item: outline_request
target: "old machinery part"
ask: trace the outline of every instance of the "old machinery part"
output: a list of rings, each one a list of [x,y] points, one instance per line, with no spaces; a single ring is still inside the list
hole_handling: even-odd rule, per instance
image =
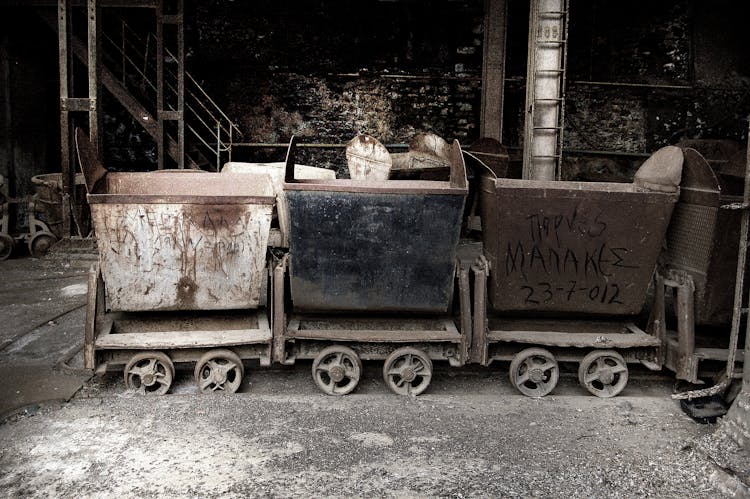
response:
[[[223,391],[231,393],[236,393],[242,382],[244,375],[244,367],[241,359],[234,352],[224,349],[215,349],[204,353],[195,365],[194,375],[197,385],[202,393],[209,393],[217,391]]]
[[[384,362],[383,373],[384,379],[388,387],[396,394],[417,396],[426,390],[431,380],[433,370],[431,361],[425,352],[414,348],[407,347],[398,349],[391,353]]]
[[[518,353],[513,359],[510,366],[510,379],[514,386],[524,395],[535,398],[540,398],[550,393],[555,387],[559,378],[559,369],[557,361],[551,352],[541,348],[528,348]]]
[[[42,231],[43,232],[38,232],[32,236],[28,243],[29,252],[34,258],[39,258],[47,254],[47,253],[54,243],[57,242],[57,237],[50,232]]]
[[[628,381],[628,367],[622,356],[614,350],[594,350],[586,355],[581,361],[578,372],[579,383],[595,396],[603,398],[613,397],[622,392]]]
[[[8,259],[12,253],[14,248],[14,241],[12,237],[6,234],[0,234],[0,261]]]
[[[139,353],[133,356],[127,364],[124,370],[125,383],[127,388],[135,390],[142,394],[148,394],[161,395],[166,394],[172,383],[174,376],[174,365],[168,356],[162,352],[151,351]]]
[[[312,369],[312,376],[317,386],[325,393],[329,395],[344,395],[350,393],[357,385],[361,377],[363,368],[361,360],[355,351],[350,348],[339,345],[333,345],[322,350],[313,362]]]

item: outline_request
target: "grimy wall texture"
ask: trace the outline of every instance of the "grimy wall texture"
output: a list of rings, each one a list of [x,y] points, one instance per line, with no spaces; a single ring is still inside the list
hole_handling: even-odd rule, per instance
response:
[[[466,144],[479,137],[483,28],[483,0],[254,0],[186,0],[187,67],[244,132],[243,140],[254,142],[286,142],[293,133],[306,142],[344,142],[360,132],[371,134],[385,143],[407,142],[416,131],[430,131]],[[750,112],[750,53],[746,49],[744,20],[750,13],[748,2],[690,0],[613,2],[605,0],[571,0],[569,58],[566,113],[564,176],[568,178],[628,180],[644,157],[621,154],[646,154],[683,138],[719,138],[746,140],[746,118]],[[1,21],[0,59],[3,111],[0,115],[0,174],[12,176],[12,190],[20,194],[30,191],[30,176],[59,170],[57,38],[28,8],[8,8]],[[504,141],[515,153],[522,146],[528,23],[528,0],[509,0]],[[155,166],[155,144],[105,92],[105,161],[110,167],[146,169]],[[154,29],[153,13],[139,9],[106,9],[103,28],[112,30],[121,15],[142,29]],[[344,164],[342,151],[304,151],[300,161],[338,169]],[[281,160],[284,150],[244,149],[235,151],[236,160]],[[612,151],[603,155],[584,151]]]
[[[286,141],[293,132],[310,142],[341,142],[360,132],[370,133],[384,142],[406,142],[415,132],[428,130],[469,144],[479,136],[483,26],[482,0],[428,1],[357,1],[230,2],[215,0],[196,3],[190,13],[191,66],[237,121],[250,141]],[[687,137],[743,139],[746,127],[743,121],[750,111],[748,97],[750,60],[744,47],[742,19],[749,8],[730,1],[706,2],[683,0],[671,2],[572,0],[565,141],[566,149],[648,154],[658,148]],[[522,146],[528,23],[528,1],[509,0],[504,144]],[[643,158],[613,155],[603,156],[577,152],[569,154],[563,173],[568,177],[605,176],[627,178]],[[338,155],[317,153],[322,161],[333,167]]]

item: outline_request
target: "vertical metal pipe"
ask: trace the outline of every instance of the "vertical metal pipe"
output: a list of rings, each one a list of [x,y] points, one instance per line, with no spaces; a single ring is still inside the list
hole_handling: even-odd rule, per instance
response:
[[[460,312],[461,336],[461,342],[460,361],[462,365],[469,361],[469,354],[471,350],[471,343],[473,334],[472,327],[470,289],[470,280],[469,276],[470,268],[464,265],[459,262],[457,265]]]
[[[745,394],[746,403],[744,421],[746,429],[750,430],[750,320],[746,322],[745,348],[743,364],[743,375],[742,390]],[[745,206],[746,212],[743,218],[742,228],[744,236],[743,240],[745,248],[745,255],[747,254],[748,234],[750,219],[750,215],[747,214],[748,206],[750,206],[750,122],[749,120],[747,137],[748,139],[746,157],[746,166],[744,182],[743,203]],[[744,258],[740,268],[744,269],[746,258]],[[744,285],[739,287],[744,290]]]
[[[177,142],[178,140],[177,160],[178,168],[185,168],[185,115],[184,111],[185,107],[185,54],[184,31],[184,0],[177,0],[177,17],[178,21],[175,27],[177,32],[177,109],[178,113],[177,130]]]
[[[96,310],[98,290],[97,288],[99,272],[98,264],[94,264],[88,272],[88,288],[84,338],[84,367],[87,369],[95,369],[95,354]]]
[[[681,274],[677,291],[678,338],[678,367],[677,378],[695,382],[694,363],[695,341],[694,304],[694,285],[692,279],[685,274]]]
[[[273,342],[273,356],[274,360],[282,364],[287,364],[286,357],[285,339],[286,327],[284,309],[285,296],[284,279],[287,262],[286,256],[273,267],[272,286],[272,320]]]
[[[490,137],[502,142],[505,64],[506,50],[507,16],[507,0],[485,0],[484,7],[484,26],[483,65],[480,128],[480,136],[485,137]]]
[[[486,320],[487,307],[486,298],[486,290],[488,274],[488,269],[486,263],[482,263],[471,267],[474,274],[474,307],[473,330],[471,346],[471,353],[470,357],[472,362],[484,365],[488,364],[488,345],[487,341]]]
[[[4,33],[0,42],[0,58],[1,70],[3,79],[2,84],[2,101],[4,128],[3,133],[6,151],[6,164],[0,166],[0,175],[5,175],[5,188],[10,188],[10,186],[15,186],[15,162],[14,158],[15,154],[13,143],[11,130],[13,118],[12,107],[12,98],[10,82],[10,55],[8,51],[9,46],[7,33]],[[7,213],[1,212],[0,218],[7,217]],[[4,187],[0,184],[0,193]],[[2,223],[0,223],[0,231],[2,231]]]
[[[228,162],[232,161],[233,136],[233,125],[230,120],[229,125],[229,135],[228,156]],[[220,165],[217,165],[217,171],[221,170],[220,169]]]
[[[745,177],[744,181],[742,227],[741,227],[735,295],[735,307],[733,316],[732,333],[727,369],[730,383],[731,382],[735,358],[735,354],[739,332],[744,284],[744,272],[747,253],[748,233],[750,226],[750,214],[748,210],[750,206],[750,139],[747,145]],[[724,420],[724,424],[730,434],[740,446],[750,449],[750,321],[746,321],[745,344],[742,383],[741,390]],[[748,133],[750,138],[750,123]]]
[[[164,128],[164,58],[164,25],[163,21],[164,11],[164,0],[160,0],[156,15],[156,74],[157,96],[157,139],[158,169],[165,169],[165,151]]]
[[[220,168],[221,162],[221,137],[220,139],[221,131],[221,123],[217,119],[216,124],[217,129],[216,130],[216,158],[217,172]]]

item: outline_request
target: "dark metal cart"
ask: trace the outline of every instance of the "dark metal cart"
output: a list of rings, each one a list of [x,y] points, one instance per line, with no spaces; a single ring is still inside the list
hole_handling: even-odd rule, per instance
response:
[[[660,191],[633,184],[531,181],[494,178],[485,175],[481,184],[482,223],[485,257],[474,268],[474,332],[472,344],[472,361],[485,365],[497,360],[510,361],[510,379],[522,394],[535,397],[543,396],[554,390],[559,374],[558,361],[579,361],[579,381],[589,392],[601,397],[615,396],[623,390],[628,380],[627,362],[639,362],[653,369],[661,368],[659,360],[661,339],[636,327],[633,316],[641,312],[677,195],[677,186],[662,185]]]
[[[313,359],[313,378],[321,390],[329,394],[344,394],[352,391],[360,380],[362,359],[385,360],[383,374],[386,383],[394,393],[417,395],[426,389],[432,378],[432,360],[447,360],[453,365],[462,365],[467,361],[471,330],[469,283],[469,266],[457,259],[457,251],[467,187],[465,168],[459,144],[455,141],[450,152],[451,168],[449,181],[423,181],[295,180],[294,175],[294,139],[289,149],[285,190],[290,213],[290,254],[280,260],[274,269],[274,358],[282,364],[292,364],[298,359]],[[454,290],[458,287],[458,313],[454,313]],[[289,277],[290,299],[286,300],[285,279]]]

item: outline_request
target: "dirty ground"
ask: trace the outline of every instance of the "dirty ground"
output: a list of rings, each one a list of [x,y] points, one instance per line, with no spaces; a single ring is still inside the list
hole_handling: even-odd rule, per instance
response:
[[[6,417],[0,429],[0,495],[71,496],[456,496],[578,496],[740,497],[749,494],[750,458],[722,436],[716,425],[697,425],[684,415],[670,398],[671,378],[637,371],[622,396],[610,400],[592,397],[576,384],[574,368],[566,371],[553,395],[538,401],[517,395],[507,379],[507,365],[457,370],[439,366],[428,393],[415,399],[393,396],[383,384],[378,363],[365,363],[365,378],[354,394],[339,399],[320,394],[309,375],[310,363],[262,371],[250,365],[247,378],[237,395],[200,395],[189,371],[179,371],[171,395],[147,399],[127,392],[118,372],[90,380],[79,370],[84,296],[76,285],[85,282],[87,259],[23,259],[0,262],[0,293],[4,343],[0,352],[3,374],[2,408]]]

